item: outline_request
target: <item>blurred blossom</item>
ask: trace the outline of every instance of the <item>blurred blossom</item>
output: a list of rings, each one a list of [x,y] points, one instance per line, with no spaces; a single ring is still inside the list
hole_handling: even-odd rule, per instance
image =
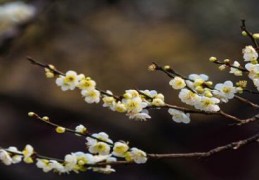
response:
[[[0,35],[5,32],[11,30],[15,25],[26,22],[27,21],[33,17],[36,11],[35,7],[26,4],[20,1],[16,1],[18,2],[12,2],[4,4],[1,6],[0,7]]]

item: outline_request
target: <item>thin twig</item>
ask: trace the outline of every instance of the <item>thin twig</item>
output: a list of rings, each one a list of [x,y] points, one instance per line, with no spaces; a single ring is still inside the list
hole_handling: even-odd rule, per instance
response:
[[[217,60],[218,61],[214,61],[213,63],[221,65],[226,65],[228,67],[234,68],[239,70],[243,72],[250,72],[248,70],[242,67],[240,67],[234,66],[229,63],[221,62]]]
[[[259,47],[257,42],[255,38],[254,38],[252,33],[248,31],[247,26],[246,28],[246,23],[244,19],[242,19],[241,22],[241,27],[240,25],[241,30],[246,32],[247,35],[251,40],[257,52],[259,52]]]
[[[86,137],[90,137],[96,140],[107,143],[108,144],[111,146],[113,146],[113,143],[108,142],[99,138],[92,136],[93,135],[87,132],[84,133],[78,132],[72,129],[66,128],[64,127],[65,129],[65,132],[67,132],[78,135]],[[51,126],[56,128],[59,127],[63,127],[63,126],[61,126],[52,122],[49,120],[44,120],[44,118],[40,117],[38,114],[34,113],[32,117],[37,119]]]
[[[46,64],[44,64],[30,57],[27,57],[27,60],[31,62],[34,65],[36,65],[40,67],[49,69],[51,71],[56,75],[60,75],[65,76],[65,73],[64,73],[60,71],[55,68],[56,69],[51,68],[50,65]],[[103,95],[113,97],[118,101],[122,99],[121,98],[117,96],[113,95],[110,94],[105,91],[98,88],[95,88]]]
[[[221,152],[229,150],[236,150],[244,146],[258,141],[259,137],[259,133],[256,134],[248,138],[239,140],[222,146],[219,146],[208,151],[201,152],[181,153],[158,154],[148,153],[147,155],[149,159],[154,159],[173,158],[201,158],[208,157]],[[133,161],[117,161],[115,162],[100,162],[96,164],[92,165],[85,165],[88,166],[94,166],[99,167],[97,166],[112,165],[131,164],[133,164]],[[45,156],[35,153],[35,156],[41,159],[43,159],[56,160],[60,162],[64,162],[64,160],[59,159]],[[9,151],[7,150],[8,152],[19,155],[23,155],[23,154],[15,152]]]
[[[259,105],[252,102],[244,98],[237,95],[235,95],[235,99],[239,100],[240,101],[250,105],[255,108],[259,108]]]
[[[240,140],[221,146],[214,148],[208,151],[202,152],[185,153],[181,153],[163,154],[148,154],[148,157],[151,158],[157,159],[166,158],[193,158],[197,157],[200,158],[204,157],[208,157],[215,154],[228,150],[236,150],[243,146],[247,145],[251,143],[256,142],[259,138],[259,133],[256,134],[248,138]]]
[[[53,72],[54,74],[59,75],[65,76],[66,75],[62,72],[56,69],[51,68],[49,65],[41,63],[30,57],[27,57],[27,60],[31,62],[31,64],[39,66],[43,68],[46,68]]]
[[[235,95],[235,98],[239,100],[244,103],[248,104],[255,108],[259,108],[259,105],[252,102],[246,99],[239,96]],[[157,64],[153,62],[153,63],[156,67],[156,71],[157,70],[161,71],[168,75],[168,72],[162,68],[162,67]],[[205,84],[204,84],[208,89],[213,90],[214,90],[214,89],[210,87]],[[188,80],[192,82],[194,82],[193,80],[186,78],[188,79],[184,79],[184,80]],[[194,92],[191,88],[187,87],[187,88],[193,92]]]
[[[226,118],[231,119],[235,121],[240,122],[245,121],[243,120],[238,118],[229,114],[228,114],[225,112],[221,110],[216,112],[208,112],[204,111],[196,110],[191,109],[177,106],[168,104],[164,104],[166,105],[161,107],[170,108],[171,108],[175,109],[180,110],[186,113],[202,114],[211,115],[220,115]]]

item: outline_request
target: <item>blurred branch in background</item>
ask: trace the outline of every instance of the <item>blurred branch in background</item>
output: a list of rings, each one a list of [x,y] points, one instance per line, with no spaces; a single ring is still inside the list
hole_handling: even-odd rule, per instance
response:
[[[24,116],[31,110],[43,113],[56,117],[57,122],[70,127],[79,122],[93,127],[93,131],[107,130],[113,137],[120,137],[128,140],[134,145],[143,147],[148,152],[160,152],[165,154],[171,152],[195,152],[231,142],[235,139],[241,139],[257,133],[258,122],[250,123],[243,127],[235,126],[229,126],[229,122],[217,116],[203,117],[197,114],[191,124],[184,126],[174,123],[164,109],[151,113],[153,119],[147,123],[134,123],[121,115],[116,114],[98,106],[88,106],[83,103],[77,93],[61,93],[55,86],[38,74],[36,68],[32,68],[24,60],[27,55],[42,59],[47,63],[56,64],[61,70],[72,67],[79,72],[85,72],[90,76],[94,76],[100,83],[100,88],[113,89],[118,94],[129,87],[135,87],[139,89],[157,89],[166,95],[168,102],[179,104],[176,93],[167,87],[169,82],[162,76],[158,76],[154,73],[148,73],[143,69],[155,59],[158,64],[170,64],[184,74],[191,72],[199,72],[210,73],[213,80],[218,81],[226,77],[225,73],[220,73],[206,61],[211,54],[236,59],[241,59],[239,50],[251,41],[244,42],[238,29],[241,17],[249,20],[249,29],[258,28],[258,1],[213,1],[149,0],[133,0],[129,1],[113,0],[64,0],[60,1],[28,0],[22,1],[34,6],[37,11],[35,18],[12,39],[1,48],[2,54],[0,61],[0,81],[2,85],[0,89],[1,135],[2,147],[12,143],[23,147],[23,142],[34,144],[43,154],[49,154],[63,158],[63,154],[85,148],[75,138],[67,136],[67,140],[61,136],[54,135],[52,131],[39,125],[34,121],[30,121]],[[193,159],[185,159],[168,161],[163,159],[140,167],[135,165],[119,168],[117,173],[112,174],[108,178],[129,180],[136,179],[179,179],[258,179],[258,145],[254,143],[237,151],[226,152],[204,161],[197,161]],[[73,175],[59,176],[50,173],[46,174],[30,166],[21,166],[12,168],[0,166],[0,176],[4,179],[86,179],[107,179],[107,176],[90,173],[85,173]],[[235,114],[242,119],[248,117],[255,111],[246,106],[231,102],[224,108],[231,114]],[[246,97],[251,101],[258,102],[258,98],[247,93]],[[41,13],[37,9],[43,9]]]
[[[52,5],[56,1],[46,0],[35,0],[30,3],[26,4],[25,3],[21,1],[9,2],[5,2],[4,4],[0,4],[0,54],[7,53],[12,45],[15,41],[16,39],[21,37],[26,30],[37,21],[42,13],[48,9],[48,7]]]

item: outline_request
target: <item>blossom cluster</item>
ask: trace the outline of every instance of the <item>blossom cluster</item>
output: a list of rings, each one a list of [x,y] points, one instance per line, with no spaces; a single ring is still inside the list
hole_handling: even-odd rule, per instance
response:
[[[146,162],[147,160],[147,156],[145,152],[135,147],[131,148],[130,148],[126,142],[122,141],[118,141],[114,143],[113,142],[105,132],[99,132],[101,133],[96,133],[91,136],[86,138],[87,141],[86,144],[90,153],[109,157],[108,161],[110,162],[112,161],[113,162],[117,161],[118,158],[122,158],[128,161],[132,161],[138,164],[141,164]]]
[[[65,155],[64,159],[58,159],[42,156],[36,153],[31,145],[26,145],[24,150],[20,151],[15,147],[10,147],[6,149],[0,149],[0,160],[3,164],[8,165],[15,164],[21,162],[22,160],[26,163],[35,163],[37,167],[43,170],[43,172],[48,172],[52,171],[60,174],[65,173],[75,172],[76,173],[83,172],[87,170],[91,170],[95,172],[105,173],[107,174],[116,171],[110,166],[119,160],[123,160],[127,162],[133,162],[139,164],[145,163],[147,160],[147,154],[143,151],[135,147],[130,148],[128,144],[123,141],[119,141],[114,143],[105,132],[96,133],[91,135],[87,135],[87,131],[86,127],[82,125],[78,125],[74,130],[69,130],[74,132],[78,136],[86,135],[86,146],[89,152],[81,152],[83,151],[73,152]],[[57,133],[62,133],[66,132],[66,128],[57,125],[56,130]],[[48,117],[41,118],[45,121],[49,121]],[[29,113],[30,117],[34,115],[34,113]]]
[[[119,97],[115,96],[109,89],[105,92],[101,91],[96,88],[96,82],[89,77],[87,77],[83,74],[78,74],[74,71],[68,70],[64,75],[60,74],[56,79],[56,84],[61,87],[61,91],[74,90],[77,88],[81,90],[81,94],[86,102],[90,104],[93,103],[99,103],[102,99],[103,103],[103,107],[106,107],[113,111],[121,113],[125,113],[131,119],[141,120],[145,120],[151,118],[149,114],[148,107],[159,107],[165,105],[164,99],[164,95],[154,90],[139,90],[139,91],[132,89],[126,90],[122,96]],[[45,68],[46,77],[51,78],[56,76],[53,71],[55,67],[51,66],[49,68]]]
[[[226,81],[223,83],[219,83],[214,86],[214,88],[212,88],[212,81],[209,81],[209,77],[207,75],[203,74],[192,74],[190,75],[189,75],[187,81],[182,78],[177,76],[172,79],[169,83],[174,89],[180,89],[179,96],[180,100],[186,104],[194,106],[196,109],[208,112],[216,112],[220,110],[219,103],[222,102],[226,103],[230,99],[234,98],[235,93],[237,93],[237,89],[233,84],[231,81]]]
[[[222,102],[228,102],[228,100],[234,98],[234,96],[237,91],[236,87],[234,87],[232,81],[225,81],[224,83],[220,83],[216,84],[214,88],[212,88],[212,83],[207,75],[203,74],[191,74],[185,79],[181,77],[176,76],[169,81],[169,85],[171,85],[173,89],[180,90],[179,95],[180,100],[186,104],[193,106],[196,109],[207,112],[216,112],[220,110],[219,103]],[[169,109],[169,113],[173,116],[173,120],[177,122],[183,122],[187,123],[190,122],[190,115],[178,110],[173,110]]]
[[[124,94],[120,96],[115,96],[110,90],[104,91],[98,90],[96,87],[96,82],[92,79],[82,74],[78,74],[74,71],[68,71],[64,74],[59,72],[55,73],[55,67],[49,64],[49,68],[45,68],[46,75],[49,79],[57,76],[56,83],[63,91],[72,90],[76,88],[80,89],[82,95],[87,103],[99,103],[102,99],[103,105],[113,111],[124,113],[131,119],[144,120],[151,118],[148,109],[152,107],[158,108],[166,105],[164,95],[154,90],[136,90],[132,89],[126,90]],[[174,72],[169,66],[165,66],[164,71],[172,77],[168,84],[174,89],[179,90],[179,99],[186,104],[194,107],[195,109],[209,113],[220,112],[220,103],[226,103],[235,97],[237,93],[242,93],[244,88],[246,87],[246,81],[240,81],[235,84],[232,81],[228,80],[224,82],[215,84],[209,80],[209,76],[205,74],[191,74],[187,77],[182,76]],[[218,61],[216,57],[211,57],[210,61],[220,64],[219,69],[222,70],[229,66],[231,73],[237,76],[242,76],[244,71],[248,72],[248,76],[252,79],[255,86],[259,89],[259,66],[257,61],[258,55],[255,49],[251,46],[246,46],[243,50],[243,57],[245,62],[249,62],[245,65],[245,69],[241,66],[239,62],[235,61],[231,64],[229,59],[225,59],[223,63]],[[190,123],[190,114],[176,108],[170,107],[168,111],[174,121],[178,123]],[[153,71],[157,68],[156,64],[152,64],[148,69]]]
[[[244,59],[247,63],[248,62],[245,66],[245,68],[249,71],[248,76],[253,82],[253,83],[256,87],[259,92],[259,65],[257,60],[258,58],[258,54],[255,49],[251,46],[246,46],[245,50],[244,48],[243,51],[244,55]]]
[[[236,93],[241,93],[246,86],[246,81],[241,81],[237,82],[235,87],[233,82],[229,80],[222,83],[217,83],[213,88],[213,82],[209,80],[208,75],[204,74],[190,74],[186,79],[178,74],[174,74],[171,69],[170,73],[172,73],[173,77],[169,82],[169,84],[173,89],[180,90],[179,95],[180,100],[185,103],[192,106],[196,109],[207,112],[215,112],[220,111],[219,103],[227,103],[229,100],[234,98]],[[235,61],[231,64],[229,59],[225,59],[223,63],[219,62],[216,57],[211,57],[210,60],[215,63],[220,64],[219,69],[223,71],[226,67],[230,67],[230,73],[236,76],[242,76],[244,71],[248,71],[248,77],[252,80],[258,91],[259,91],[259,73],[258,54],[255,49],[251,46],[247,46],[242,50],[244,61],[247,62],[244,70],[238,61]],[[181,122],[188,123],[190,115],[178,110],[172,109],[167,110],[172,116],[173,120],[176,122]],[[170,69],[170,67],[164,66],[168,68],[163,68],[166,70]]]
[[[230,67],[230,69],[229,73],[233,74],[236,76],[241,76],[245,73],[242,72],[244,72],[248,73],[248,77],[253,81],[253,83],[259,92],[259,73],[258,54],[256,50],[255,50],[253,46],[249,45],[250,46],[246,46],[242,51],[243,55],[243,61],[245,62],[244,67],[239,63],[241,62],[235,61],[232,63],[231,64],[229,59],[225,59],[223,63],[219,66],[219,69],[222,70],[227,69],[225,68]],[[246,87],[246,83],[239,83],[239,91],[242,91],[242,88]],[[210,61],[218,63],[219,62],[216,57],[212,57],[210,60]]]
[[[32,146],[30,145],[26,145],[24,149],[21,151],[19,151],[16,147],[12,146],[6,149],[0,148],[0,160],[3,164],[8,165],[15,164],[21,162],[22,160],[26,163],[32,163],[33,161],[32,156],[34,151]]]
[[[131,119],[145,120],[149,118],[151,118],[147,109],[147,107],[155,106],[156,107],[162,106],[165,104],[164,99],[164,95],[154,90],[140,90],[139,92],[136,90],[126,90],[121,99],[120,100],[116,100],[116,99],[110,96],[104,95],[103,99],[102,99],[104,103],[103,105],[104,107],[108,107],[113,111],[122,112],[126,112],[126,115]],[[112,95],[111,91],[107,91],[107,93]]]

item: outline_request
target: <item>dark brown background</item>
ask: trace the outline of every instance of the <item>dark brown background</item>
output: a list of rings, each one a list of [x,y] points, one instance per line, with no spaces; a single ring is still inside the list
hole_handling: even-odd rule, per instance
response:
[[[214,82],[223,82],[227,79],[236,79],[226,72],[219,72],[216,66],[209,62],[208,58],[213,55],[221,58],[230,58],[234,60],[242,60],[241,48],[250,43],[248,39],[241,36],[239,27],[241,18],[246,18],[249,28],[259,32],[258,9],[259,1],[209,1],[201,0],[197,1],[175,0],[123,0],[64,0],[62,1],[26,1],[45,8],[33,23],[28,26],[10,43],[1,45],[0,70],[0,146],[7,147],[12,144],[21,148],[26,144],[32,144],[39,153],[60,158],[72,151],[85,150],[84,140],[69,134],[60,135],[55,133],[53,129],[27,117],[27,111],[34,111],[42,115],[47,115],[55,122],[73,128],[78,124],[82,123],[92,132],[106,131],[114,140],[128,140],[131,146],[139,147],[150,153],[189,152],[206,150],[221,145],[249,136],[258,131],[258,124],[254,123],[243,127],[235,127],[229,126],[232,121],[219,117],[208,117],[193,115],[191,123],[187,125],[174,123],[168,113],[164,110],[151,112],[152,119],[147,122],[137,122],[130,120],[125,116],[102,108],[101,104],[91,105],[84,103],[78,91],[68,92],[63,92],[55,85],[54,80],[46,79],[41,69],[30,65],[26,60],[26,56],[31,56],[43,62],[54,64],[62,71],[73,70],[90,76],[96,80],[99,88],[112,90],[115,94],[121,94],[126,89],[134,88],[143,89],[155,89],[166,95],[166,101],[173,104],[182,105],[177,97],[177,92],[168,86],[168,77],[159,73],[152,73],[147,71],[147,66],[153,61],[163,65],[168,64],[185,75],[192,73],[207,73]],[[52,173],[46,174],[32,165],[19,164],[8,167],[0,165],[0,179],[123,179],[127,180],[138,179],[144,180],[171,179],[207,179],[214,180],[223,179],[252,180],[258,179],[259,171],[258,144],[252,144],[237,151],[223,152],[207,159],[167,159],[151,161],[143,165],[116,166],[117,173],[109,175],[103,175],[90,172],[59,176]],[[234,100],[222,107],[231,114],[235,114],[240,117],[247,117],[257,113],[248,106]],[[259,97],[245,96],[257,103]]]

